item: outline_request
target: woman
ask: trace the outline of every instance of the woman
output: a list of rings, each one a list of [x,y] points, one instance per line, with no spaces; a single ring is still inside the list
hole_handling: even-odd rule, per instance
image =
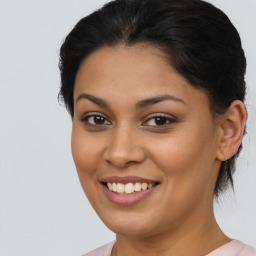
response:
[[[243,102],[245,95],[245,84],[244,79],[246,62],[238,33],[225,14],[210,4],[199,0],[117,0],[106,4],[103,8],[84,18],[77,24],[67,37],[61,48],[60,56],[61,84],[60,94],[73,120],[72,143],[72,151],[81,184],[88,199],[106,226],[116,233],[116,241],[85,255],[172,255],[179,256],[256,255],[256,251],[251,247],[226,236],[216,222],[213,211],[213,199],[225,191],[228,185],[233,185],[232,175],[234,171],[235,160],[239,153],[247,116]]]

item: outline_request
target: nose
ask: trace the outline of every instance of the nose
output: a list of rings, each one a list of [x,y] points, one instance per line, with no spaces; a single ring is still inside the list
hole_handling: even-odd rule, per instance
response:
[[[145,148],[144,150],[142,143],[140,143],[141,139],[137,133],[132,131],[132,129],[128,129],[123,127],[119,127],[114,131],[112,132],[109,144],[104,153],[104,159],[109,163],[119,168],[123,168],[128,166],[132,164],[142,163],[146,158]]]

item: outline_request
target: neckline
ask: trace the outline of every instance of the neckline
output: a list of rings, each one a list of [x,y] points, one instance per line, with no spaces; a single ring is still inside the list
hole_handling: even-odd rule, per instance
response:
[[[234,243],[237,243],[238,241],[239,240],[232,239],[230,242],[226,243],[212,251],[208,254],[204,256],[214,256],[213,254],[219,251],[220,250],[221,250],[225,247],[229,246]],[[112,241],[109,245],[110,245],[110,253],[109,255],[111,256],[112,251],[114,248],[114,246],[116,242],[116,240]]]
[[[213,255],[219,251],[219,250],[223,250],[222,249],[227,247],[234,243],[237,243],[238,241],[239,240],[232,239],[230,242],[226,243],[212,251],[208,254],[204,256],[215,256]]]

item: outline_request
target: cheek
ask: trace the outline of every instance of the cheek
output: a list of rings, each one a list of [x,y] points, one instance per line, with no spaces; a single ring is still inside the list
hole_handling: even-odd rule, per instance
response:
[[[161,214],[166,216],[166,220],[172,222],[173,220],[182,221],[187,215],[204,202],[206,197],[209,199],[213,191],[215,182],[215,177],[212,171],[214,159],[214,155],[210,145],[205,139],[198,139],[201,137],[180,136],[178,134],[168,140],[163,140],[162,143],[154,143],[158,147],[151,153],[158,170],[162,172],[164,178],[163,187],[163,196],[161,200],[162,202],[159,206],[158,210]],[[212,161],[208,160],[212,157]]]
[[[95,143],[95,139],[92,138],[92,136],[88,136],[81,127],[76,127],[76,125],[73,125],[71,145],[73,158],[75,163],[79,179],[84,192],[93,207],[95,208],[96,203],[98,200],[98,187],[100,186],[97,175],[98,175],[97,167],[100,160],[101,150],[100,143]]]
[[[97,143],[97,140],[95,141],[92,136],[88,136],[84,129],[80,127],[73,123],[72,138],[71,143],[72,153],[80,181],[83,186],[83,183],[88,182],[86,183],[96,179],[91,179],[97,174],[96,170],[97,166],[98,161],[99,163],[101,152],[101,143]]]
[[[170,188],[176,189],[176,191],[181,191],[196,190],[196,186],[203,187],[207,182],[211,182],[212,176],[212,169],[214,165],[216,147],[214,140],[209,140],[209,134],[201,130],[196,130],[194,131],[185,131],[181,133],[177,133],[162,141],[159,141],[153,144],[157,145],[152,153],[152,156],[159,169],[164,173]]]
[[[186,136],[180,136],[177,134],[161,141],[154,143],[155,147],[152,150],[152,157],[157,164],[166,174],[170,173],[171,175],[180,174],[187,170],[186,165],[189,164],[191,168],[192,163],[196,160],[198,154],[199,149],[194,145],[194,140],[191,138],[186,138]]]

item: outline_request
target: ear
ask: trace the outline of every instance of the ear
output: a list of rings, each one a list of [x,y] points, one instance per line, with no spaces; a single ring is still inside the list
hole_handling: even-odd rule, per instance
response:
[[[224,161],[231,158],[234,154],[235,155],[238,149],[241,144],[243,136],[247,117],[247,113],[244,104],[238,100],[234,100],[224,115],[221,117],[220,130],[219,145],[219,149],[217,152],[217,160]]]

